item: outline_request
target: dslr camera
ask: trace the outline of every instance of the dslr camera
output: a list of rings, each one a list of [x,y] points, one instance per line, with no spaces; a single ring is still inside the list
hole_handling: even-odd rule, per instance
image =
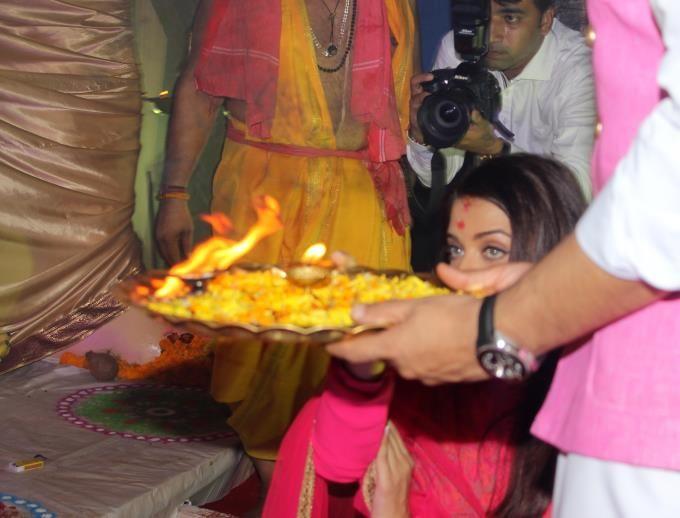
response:
[[[482,63],[482,59],[488,50],[488,30],[490,18],[490,0],[452,0],[451,11],[455,50],[463,61],[454,69],[440,69],[432,71],[434,78],[421,84],[424,90],[432,94],[425,98],[417,114],[417,120],[424,137],[425,143],[437,149],[451,147],[458,143],[468,130],[472,111],[476,110],[487,120],[495,125],[500,124],[497,119],[501,106],[501,88],[497,80]]]

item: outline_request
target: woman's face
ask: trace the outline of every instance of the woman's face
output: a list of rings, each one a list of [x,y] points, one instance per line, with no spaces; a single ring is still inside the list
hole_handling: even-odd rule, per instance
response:
[[[507,263],[509,259],[512,239],[511,226],[508,216],[495,204],[482,198],[470,197],[463,197],[455,200],[452,209],[450,221],[447,233],[447,256],[450,264],[461,270],[467,271],[484,269],[497,264]]]

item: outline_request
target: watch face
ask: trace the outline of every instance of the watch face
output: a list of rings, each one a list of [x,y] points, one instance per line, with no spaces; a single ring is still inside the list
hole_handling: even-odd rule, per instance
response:
[[[502,351],[497,349],[492,349],[484,351],[479,351],[478,357],[481,365],[487,373],[496,378],[507,380],[514,380],[519,381],[524,379],[527,375],[526,368],[518,358],[506,351]]]

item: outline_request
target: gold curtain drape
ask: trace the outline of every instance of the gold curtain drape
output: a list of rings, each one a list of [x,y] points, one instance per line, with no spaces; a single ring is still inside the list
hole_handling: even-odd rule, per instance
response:
[[[0,361],[0,373],[44,356],[91,331],[122,310],[106,290],[111,284],[139,268],[139,247],[129,222],[134,208],[134,180],[139,144],[140,112],[140,87],[133,43],[131,0],[0,0],[0,330],[11,335],[9,355]]]

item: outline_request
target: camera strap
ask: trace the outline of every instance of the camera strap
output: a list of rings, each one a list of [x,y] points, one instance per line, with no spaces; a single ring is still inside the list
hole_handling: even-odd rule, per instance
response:
[[[403,168],[406,172],[407,184],[407,190],[410,202],[412,218],[426,224],[431,222],[441,214],[442,204],[449,191],[449,185],[446,184],[446,160],[443,154],[440,150],[435,150],[432,156],[431,163],[431,187],[426,190],[427,194],[423,196],[423,189],[420,189],[418,193],[414,190],[416,182],[418,182],[417,176],[408,163],[404,156],[403,158]],[[470,154],[466,153],[464,162],[458,174],[470,167],[472,162]]]
[[[446,229],[446,222],[448,218],[445,205],[456,179],[446,186],[446,164],[444,156],[440,152],[435,152],[432,159],[432,182],[431,187],[425,187],[418,179],[405,157],[403,161],[412,219],[412,226],[411,230],[412,246],[411,265],[415,272],[429,272],[441,258],[442,245]],[[466,154],[466,158],[462,167],[456,176],[471,167],[472,162],[469,158],[470,154]]]
[[[431,161],[431,184],[430,197],[425,211],[425,215],[428,219],[431,218],[441,210],[441,205],[446,193],[446,160],[441,150],[437,149],[433,154]]]

